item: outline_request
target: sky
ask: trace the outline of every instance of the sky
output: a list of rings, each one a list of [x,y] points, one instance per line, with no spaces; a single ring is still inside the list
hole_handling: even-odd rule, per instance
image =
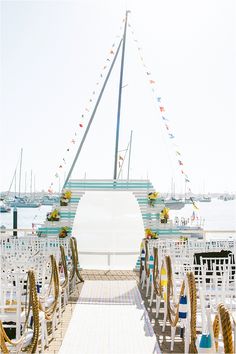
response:
[[[119,1],[115,0],[41,1],[1,1],[1,47],[0,124],[0,191],[8,191],[17,167],[17,178],[10,191],[19,190],[19,163],[21,147],[23,151],[20,190],[28,192],[32,189],[57,191],[61,189],[84,133],[123,31],[125,11],[130,9],[125,54],[119,143],[120,157],[125,158],[121,177],[127,178],[128,153],[124,156],[130,140],[131,129],[133,133],[130,164],[130,179],[149,178],[157,191],[170,192],[172,180],[177,192],[191,191],[195,193],[222,192],[235,192],[236,126],[235,120],[236,106],[236,24],[235,0],[211,0]],[[115,136],[120,68],[121,58],[119,54],[78,160],[72,174],[73,178],[113,179],[115,145]],[[165,107],[165,121],[159,106]],[[156,99],[161,97],[161,103]]]

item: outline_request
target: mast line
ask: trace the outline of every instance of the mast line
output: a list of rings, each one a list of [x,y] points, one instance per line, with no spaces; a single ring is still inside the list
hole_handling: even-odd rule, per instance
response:
[[[131,11],[126,11],[126,15],[125,22],[123,38],[122,53],[121,61],[120,76],[119,90],[118,105],[117,116],[116,135],[115,153],[114,162],[114,170],[113,179],[116,180],[117,178],[117,163],[118,155],[119,135],[120,121],[121,101],[122,92],[123,80],[124,58],[125,52],[126,37],[127,23],[128,13]]]
[[[120,42],[115,55],[112,63],[105,80],[103,84],[103,86],[101,90],[95,106],[94,108],[88,124],[87,126],[84,134],[79,147],[76,154],[70,169],[64,183],[63,187],[64,189],[73,171],[75,165],[79,156],[84,143],[89,130],[96,112],[101,99],[108,80],[109,78],[114,65],[120,49],[123,38],[120,41]]]
[[[22,164],[22,160],[23,148],[21,148],[21,152],[20,163],[19,178],[19,193],[18,194],[20,198],[21,192],[21,174]]]
[[[130,138],[129,151],[128,166],[127,181],[129,181],[130,164],[131,156],[131,151],[132,141],[132,137],[133,131],[131,130]]]

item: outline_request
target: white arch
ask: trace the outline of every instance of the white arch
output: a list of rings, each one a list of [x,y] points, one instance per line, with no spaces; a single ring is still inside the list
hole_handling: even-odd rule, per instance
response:
[[[77,239],[79,251],[80,262],[81,268],[92,269],[134,269],[139,251],[140,242],[144,236],[144,230],[142,216],[136,198],[132,192],[126,191],[86,191],[78,205],[74,219],[72,233]],[[115,255],[114,253],[124,253]]]

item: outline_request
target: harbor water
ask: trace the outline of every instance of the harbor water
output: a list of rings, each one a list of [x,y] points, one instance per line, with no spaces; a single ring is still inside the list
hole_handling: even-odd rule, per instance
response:
[[[204,229],[209,230],[236,230],[236,200],[231,200],[225,201],[213,198],[211,202],[197,202],[198,210],[194,209],[192,204],[188,204],[183,208],[179,210],[170,210],[170,217],[174,219],[176,216],[180,219],[182,217],[191,219],[194,214],[194,217],[200,220],[204,223]],[[52,207],[50,206],[43,205],[37,208],[17,208],[18,216],[18,228],[27,228],[31,229],[33,226],[41,224],[45,221],[47,212],[51,211]],[[13,208],[11,208],[11,212],[7,213],[0,213],[0,226],[3,225],[7,228],[12,228],[13,222]],[[122,208],[122,204],[120,207]]]

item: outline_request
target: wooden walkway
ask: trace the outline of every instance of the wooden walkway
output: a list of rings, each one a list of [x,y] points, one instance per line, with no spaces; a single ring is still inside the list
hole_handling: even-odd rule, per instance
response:
[[[70,354],[85,354],[89,353],[104,354],[111,354],[136,353],[145,354],[160,353],[165,354],[170,353],[170,326],[166,325],[166,331],[162,334],[161,329],[162,320],[155,320],[154,306],[150,308],[144,292],[138,287],[138,273],[131,271],[115,271],[83,270],[82,274],[85,280],[85,285],[80,284],[76,292],[72,295],[56,332],[56,338],[50,342],[49,348],[44,352],[52,354],[64,354],[68,353],[68,347]],[[183,343],[182,339],[176,336],[176,341],[174,349],[174,353],[183,353]]]

